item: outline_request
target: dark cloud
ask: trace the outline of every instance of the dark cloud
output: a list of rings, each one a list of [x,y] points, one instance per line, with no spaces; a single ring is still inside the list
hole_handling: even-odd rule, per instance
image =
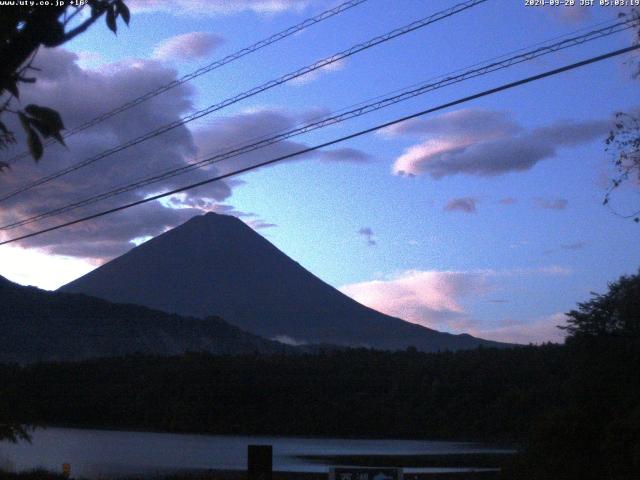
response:
[[[369,227],[364,227],[360,229],[359,229],[357,233],[362,236],[365,237],[368,246],[375,246],[377,243],[375,239],[374,238],[374,234],[373,230]]]
[[[446,113],[436,117],[420,119],[412,119],[386,128],[383,133],[392,136],[407,135],[451,136],[462,137],[484,138],[516,133],[522,130],[512,119],[508,113],[481,109],[464,109]]]
[[[295,125],[312,112],[296,114],[274,109],[265,109],[218,118],[192,132],[185,125],[8,200],[0,204],[0,223],[5,224],[86,198],[161,171],[182,167],[198,158]],[[177,71],[155,60],[130,60],[93,69],[79,68],[75,54],[59,49],[45,50],[38,56],[37,65],[43,71],[36,84],[24,86],[21,97],[23,103],[38,103],[57,109],[70,127],[87,121],[155,87],[176,80]],[[243,183],[236,179],[212,183],[170,198],[136,207],[122,212],[19,242],[23,247],[41,247],[51,253],[104,260],[123,253],[130,248],[132,239],[156,236],[198,214],[208,211],[216,211],[249,218],[257,228],[266,228],[270,225],[224,203],[232,194],[232,187]],[[2,191],[7,192],[136,137],[162,125],[178,120],[191,110],[192,87],[186,84],[175,88],[169,93],[150,100],[122,114],[109,119],[92,128],[68,138],[68,149],[57,146],[47,147],[40,163],[23,158],[9,173],[0,176]],[[11,238],[65,222],[89,214],[193,183],[271,158],[295,152],[303,148],[304,144],[289,141],[231,160],[119,195],[103,202],[7,232],[0,232],[0,238]],[[332,159],[360,161],[365,155],[355,150],[345,149],[327,152]],[[324,151],[304,158],[323,159]],[[15,123],[11,126],[18,134],[21,130]],[[19,138],[19,144],[24,145],[24,139]]]
[[[476,213],[476,209],[477,199],[469,197],[463,198],[458,198],[450,200],[445,206],[444,209],[446,211],[458,211],[466,213]]]
[[[498,112],[474,111],[453,112],[427,121],[417,122],[396,130],[393,134],[420,134],[426,137],[426,141],[408,148],[394,163],[394,171],[401,175],[415,175],[426,174],[436,179],[459,174],[478,176],[497,176],[512,172],[529,170],[539,162],[554,157],[560,148],[583,144],[606,135],[612,124],[608,121],[568,121],[549,126],[526,131],[515,124],[505,115]]]
[[[351,148],[340,148],[335,150],[321,151],[318,155],[320,159],[330,161],[364,163],[371,160],[371,156],[365,152]]]
[[[588,243],[581,241],[577,242],[576,242],[568,244],[562,244],[561,247],[562,249],[567,250],[575,251],[584,249]]]
[[[538,197],[533,199],[533,202],[535,206],[542,209],[555,210],[564,210],[568,205],[568,200],[563,198],[542,198]]]

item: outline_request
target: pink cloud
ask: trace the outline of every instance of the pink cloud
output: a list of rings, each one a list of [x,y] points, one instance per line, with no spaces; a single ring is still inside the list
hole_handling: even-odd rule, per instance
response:
[[[488,289],[487,278],[493,272],[419,271],[411,270],[387,280],[376,280],[343,286],[340,290],[357,301],[381,312],[432,328],[440,328],[443,323],[458,323],[466,312],[461,302],[467,296],[484,294]]]
[[[570,273],[566,268],[554,266],[496,271],[492,270],[462,271],[428,271],[410,270],[390,278],[357,283],[343,286],[339,289],[347,295],[366,306],[390,315],[437,330],[458,333],[466,332],[478,337],[513,343],[524,343],[561,342],[565,335],[555,326],[564,323],[564,315],[560,314],[533,320],[504,322],[496,327],[487,322],[474,318],[470,303],[502,289],[501,282],[513,282],[513,276],[544,275],[551,276],[566,275]],[[487,299],[490,303],[496,300]]]
[[[192,32],[175,36],[161,42],[154,49],[152,56],[157,59],[163,60],[188,61],[208,56],[211,53],[224,42],[222,37],[213,33],[207,32]]]

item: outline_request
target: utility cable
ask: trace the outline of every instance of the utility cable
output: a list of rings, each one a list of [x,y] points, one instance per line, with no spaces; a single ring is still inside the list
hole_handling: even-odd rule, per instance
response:
[[[362,104],[357,107],[339,114],[328,116],[271,136],[264,136],[260,139],[180,167],[168,170],[75,202],[15,222],[0,226],[0,230],[11,230],[56,215],[64,213],[149,185],[231,158],[257,150],[305,133],[337,124],[390,106],[441,88],[507,68],[555,52],[614,34],[633,27],[639,22],[621,21],[603,28],[513,56],[478,68],[472,69],[457,75],[447,76],[436,82],[427,83],[392,96],[366,104]]]
[[[414,31],[464,11],[489,0],[468,0],[452,7],[416,21],[380,36],[375,37],[365,42],[355,45],[350,48],[266,83],[186,116],[181,119],[165,125],[127,142],[102,152],[68,167],[36,180],[0,197],[0,202],[4,201],[24,192],[82,168],[102,159],[165,133],[178,127],[268,90],[277,86],[344,59],[355,54]]]
[[[85,130],[114,116],[172,89],[252,53],[300,32],[312,26],[361,4],[369,0],[350,0],[279,32],[273,35],[206,65],[173,81],[158,87],[96,117],[65,132],[63,138],[67,138],[77,133]],[[29,151],[25,151],[7,160],[7,163],[12,164],[21,159],[30,156]],[[47,146],[55,144],[55,139],[49,139],[43,144]]]
[[[259,168],[343,142],[355,138],[416,118],[480,98],[559,74],[630,52],[640,48],[640,44],[616,50],[585,60],[548,71],[513,82],[508,83],[485,91],[434,107],[353,133],[342,137],[300,150],[296,152],[278,157],[250,166],[175,189],[103,211],[51,227],[0,242],[0,246],[40,235],[113,213],[124,210],[146,203],[241,174]]]

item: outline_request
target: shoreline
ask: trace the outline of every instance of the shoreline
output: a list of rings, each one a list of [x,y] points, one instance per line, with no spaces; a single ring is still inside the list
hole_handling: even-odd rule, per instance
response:
[[[30,425],[30,431],[52,429],[68,429],[72,430],[132,433],[166,434],[171,435],[189,435],[219,437],[246,437],[306,439],[333,440],[361,440],[384,441],[403,441],[446,442],[462,444],[479,444],[490,449],[500,449],[517,451],[518,442],[514,440],[493,438],[489,439],[466,437],[468,438],[432,437],[427,438],[419,437],[405,437],[399,436],[379,437],[351,435],[323,435],[301,434],[271,433],[251,433],[235,432],[231,433],[219,432],[169,430],[141,428],[122,426],[90,426],[79,424],[62,423],[58,424],[51,423],[44,425]]]
[[[247,472],[242,470],[214,470],[188,471],[160,474],[117,476],[109,477],[109,480],[248,480]],[[465,472],[408,473],[404,475],[404,480],[493,480],[499,478],[500,471],[468,471]],[[87,480],[83,477],[67,477],[60,473],[56,473],[40,470],[15,473],[0,471],[0,480],[67,480],[72,479]],[[327,480],[329,473],[291,472],[273,471],[272,480]]]

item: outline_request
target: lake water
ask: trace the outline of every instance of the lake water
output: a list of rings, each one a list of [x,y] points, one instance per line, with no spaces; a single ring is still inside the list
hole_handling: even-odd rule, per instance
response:
[[[164,474],[181,470],[247,470],[247,446],[251,444],[273,444],[273,466],[275,471],[318,472],[328,472],[328,466],[299,459],[301,455],[393,455],[501,452],[512,452],[484,446],[480,444],[436,441],[394,440],[362,440],[315,438],[199,435],[72,429],[63,428],[50,428],[35,430],[31,444],[22,442],[17,444],[0,442],[0,469],[18,471],[40,468],[60,472],[63,463],[70,463],[71,475],[93,479],[129,475]],[[457,471],[462,469],[423,469],[405,469],[406,472],[434,472]]]

